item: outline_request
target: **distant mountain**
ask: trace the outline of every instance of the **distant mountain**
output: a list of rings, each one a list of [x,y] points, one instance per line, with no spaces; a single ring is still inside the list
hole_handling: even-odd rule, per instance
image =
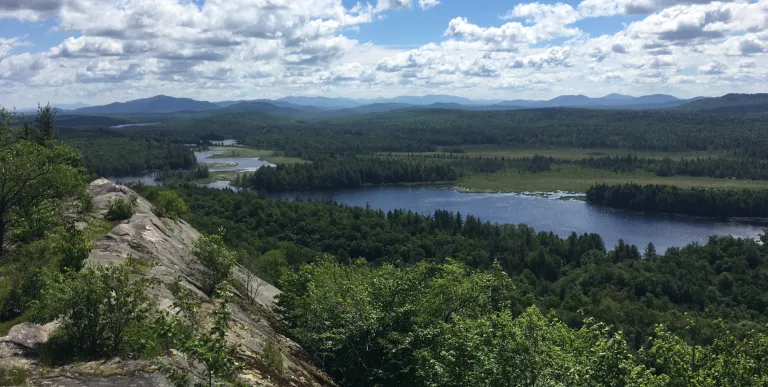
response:
[[[68,110],[72,110],[93,106],[82,102],[74,102],[76,103],[66,104],[52,104],[52,106],[59,109]]]
[[[292,96],[279,99],[278,101],[286,102],[297,105],[336,109],[343,109],[369,105],[382,104],[404,104],[420,106],[425,106],[437,103],[449,103],[465,105],[493,105],[502,101],[500,100],[474,100],[462,97],[447,95],[425,95],[423,96],[401,96],[390,98],[377,98],[361,99],[341,98]]]
[[[137,122],[125,119],[92,115],[71,115],[63,112],[56,115],[55,124],[60,127],[77,127],[81,126],[102,127],[107,127],[130,124],[134,124]]]
[[[291,103],[285,101],[265,99],[256,99],[254,100],[238,100],[226,101],[214,102],[214,104],[219,106],[223,108],[231,106],[237,104],[241,103],[258,102],[268,103],[278,107],[293,108],[300,109],[306,106],[304,105],[299,105]]]
[[[582,95],[566,95],[557,97],[550,100],[543,101],[527,100],[510,100],[502,102],[496,106],[505,106],[511,108],[535,108],[558,107],[597,108],[598,109],[660,109],[678,106],[689,102],[690,100],[679,99],[673,96],[660,94],[651,95],[636,97],[619,94],[610,94],[600,98],[593,98]]]
[[[359,106],[351,108],[334,111],[332,114],[335,115],[345,115],[375,113],[387,112],[391,111],[404,109],[415,108],[416,106],[411,104],[399,103],[373,103],[365,105]]]
[[[605,96],[600,99],[607,100],[627,100],[635,98],[636,97],[616,93],[612,93]]]
[[[653,94],[639,97],[635,97],[631,100],[632,104],[640,105],[643,104],[672,104],[676,103],[683,104],[689,101],[689,100],[680,99],[670,95],[660,94]]]
[[[474,100],[462,97],[447,95],[426,95],[422,96],[402,96],[391,98],[381,98],[373,100],[377,103],[401,103],[415,105],[451,104],[468,105],[491,105],[499,103],[502,100]]]
[[[87,107],[92,106],[81,102],[75,102],[77,103],[67,104],[51,103],[51,107],[55,108],[58,111],[64,111]],[[24,108],[17,110],[21,113],[36,113],[38,109],[37,107],[27,107],[29,108]],[[42,102],[40,106],[43,106]]]
[[[595,100],[602,100],[600,99],[595,99],[588,97],[584,95],[562,95],[554,98],[548,101],[548,105],[557,107],[580,106],[587,106],[591,104],[595,104]]]
[[[74,114],[124,114],[149,113],[197,112],[220,109],[218,105],[205,101],[199,101],[188,98],[178,98],[161,95],[153,97],[134,100],[122,103],[117,102],[106,105],[80,108],[73,111]]]
[[[277,115],[296,116],[321,115],[326,114],[327,110],[311,106],[300,106],[278,101],[266,100],[256,100],[239,102],[217,110],[219,112],[259,112]]]
[[[728,94],[724,96],[713,98],[702,98],[679,106],[676,110],[716,114],[751,114],[768,113],[768,94]]]
[[[345,98],[339,98],[319,97],[311,96],[307,97],[303,96],[291,96],[277,99],[276,102],[286,102],[292,104],[304,106],[313,106],[323,108],[336,108],[338,109],[355,107],[362,104],[353,99]]]

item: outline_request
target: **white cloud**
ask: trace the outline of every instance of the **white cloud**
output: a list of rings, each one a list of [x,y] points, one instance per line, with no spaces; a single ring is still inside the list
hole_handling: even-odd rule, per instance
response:
[[[610,72],[606,73],[597,75],[589,76],[588,79],[590,82],[601,83],[616,83],[621,82],[625,80],[621,73],[617,72]]]
[[[518,22],[508,22],[499,27],[488,27],[484,28],[470,23],[466,18],[458,17],[450,21],[444,35],[451,37],[457,37],[469,41],[482,42],[495,49],[502,50],[516,50],[522,45],[534,44],[560,37],[569,37],[576,36],[581,33],[578,29],[550,21],[551,19],[535,20],[533,25],[526,26]]]
[[[419,5],[421,9],[428,9],[433,8],[440,4],[440,0],[419,0]]]
[[[700,73],[708,75],[716,75],[725,73],[728,69],[727,65],[717,61],[713,61],[699,67],[698,70]]]
[[[708,92],[768,89],[768,15],[768,0],[735,1],[681,0],[583,0],[578,6],[544,0],[518,4],[488,24],[478,24],[459,14],[438,30],[425,31],[435,36],[430,43],[412,47],[386,47],[356,40],[358,30],[395,12],[416,12],[419,16],[433,13],[418,11],[441,5],[439,0],[368,0],[347,9],[340,0],[208,0],[196,3],[186,0],[0,0],[0,18],[50,22],[56,32],[69,36],[44,52],[26,53],[29,37],[0,38],[0,104],[28,98],[31,106],[41,95],[98,102],[129,99],[158,93],[213,99],[278,97],[287,94],[311,94],[371,96],[400,94],[455,93],[479,97],[549,97],[560,94],[623,92],[637,94],[663,92],[691,96]],[[606,35],[593,36],[581,20],[606,15],[635,15],[632,22]]]
[[[686,5],[707,4],[717,2],[741,2],[745,3],[749,0],[584,0],[579,5],[579,11],[586,17],[594,17],[611,16],[619,14],[630,15],[635,15],[648,14],[662,10],[665,8],[681,5]]]

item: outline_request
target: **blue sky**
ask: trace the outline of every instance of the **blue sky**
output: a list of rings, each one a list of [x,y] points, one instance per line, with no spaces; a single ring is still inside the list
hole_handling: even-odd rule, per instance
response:
[[[506,22],[500,18],[516,5],[524,2],[515,2],[499,0],[442,0],[439,6],[427,10],[399,11],[388,14],[381,21],[361,26],[358,33],[347,33],[351,37],[366,42],[370,41],[376,44],[412,47],[442,41],[444,30],[450,20],[460,16],[468,18],[472,23],[485,26],[500,26]],[[619,31],[624,23],[639,19],[639,17],[616,16],[597,19],[590,19],[577,22],[573,25],[595,36]],[[573,0],[559,1],[576,7],[581,2]],[[342,2],[348,7],[352,7],[358,1],[346,0]]]
[[[494,0],[372,0],[356,8],[357,0],[82,0],[0,0],[0,106],[31,106],[40,101],[102,103],[164,94],[214,100],[311,95],[364,97],[435,94],[452,94],[471,98],[542,99],[564,94],[604,95],[615,92],[635,95],[665,93],[685,97],[742,92],[759,92],[768,90],[768,0],[580,0],[521,2]]]

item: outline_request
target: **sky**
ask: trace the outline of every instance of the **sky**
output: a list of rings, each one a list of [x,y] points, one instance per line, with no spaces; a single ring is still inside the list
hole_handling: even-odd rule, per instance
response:
[[[271,98],[295,95],[372,98],[405,95],[448,94],[479,99],[546,99],[565,94],[584,94],[595,98],[611,93],[638,95],[665,93],[683,98],[768,91],[768,0],[580,0],[525,2],[500,0],[210,0],[0,0],[0,106],[22,108],[48,102],[102,104],[163,94],[212,101]]]

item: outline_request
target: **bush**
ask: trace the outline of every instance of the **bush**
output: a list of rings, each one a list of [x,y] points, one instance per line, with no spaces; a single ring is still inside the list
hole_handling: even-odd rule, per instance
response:
[[[200,268],[204,291],[209,295],[214,295],[216,289],[227,282],[231,276],[231,272],[236,263],[236,256],[225,244],[221,236],[217,235],[202,235],[197,243],[195,253],[195,260]]]
[[[283,356],[281,351],[279,347],[273,343],[270,342],[265,346],[264,351],[264,359],[267,364],[277,372],[282,374],[285,370],[285,366]]]
[[[227,340],[227,334],[231,317],[228,308],[228,295],[225,291],[223,297],[217,301],[217,307],[213,314],[211,327],[206,330],[201,330],[196,311],[197,307],[187,298],[188,294],[179,294],[180,298],[177,298],[179,313],[174,316],[167,314],[158,319],[156,326],[161,332],[159,336],[167,338],[166,343],[186,354],[193,365],[192,369],[200,369],[203,373],[180,369],[170,364],[161,362],[160,368],[175,386],[218,386],[241,385],[236,380],[237,375],[244,366],[236,360],[237,348],[229,344]]]
[[[79,230],[72,227],[68,229],[66,234],[67,240],[61,247],[61,258],[59,262],[60,271],[64,272],[68,270],[81,271],[85,261],[88,257],[92,248],[88,235],[85,231]]]
[[[87,188],[79,191],[76,196],[77,205],[77,209],[79,214],[88,214],[92,212],[94,208],[93,198]]]
[[[0,386],[15,386],[26,385],[27,380],[29,376],[29,373],[26,368],[22,367],[15,367],[7,368],[3,366],[0,366]]]
[[[172,219],[177,219],[188,211],[188,209],[185,203],[178,195],[175,191],[164,190],[157,195],[155,202],[155,206],[159,216],[160,216]]]
[[[120,221],[125,220],[131,218],[134,212],[132,203],[127,200],[118,198],[110,202],[108,211],[105,216],[106,219],[110,221]]]
[[[131,263],[118,266],[91,268],[86,268],[78,273],[70,271],[65,274],[49,271],[44,275],[41,299],[35,306],[35,320],[41,323],[57,319],[61,320],[61,326],[54,336],[41,351],[44,359],[51,363],[67,361],[95,359],[119,355],[133,357],[141,355],[136,343],[144,342],[149,346],[149,341],[136,337],[136,332],[150,331],[136,328],[148,322],[150,317],[151,299],[145,292],[151,285],[147,278],[131,279]]]

